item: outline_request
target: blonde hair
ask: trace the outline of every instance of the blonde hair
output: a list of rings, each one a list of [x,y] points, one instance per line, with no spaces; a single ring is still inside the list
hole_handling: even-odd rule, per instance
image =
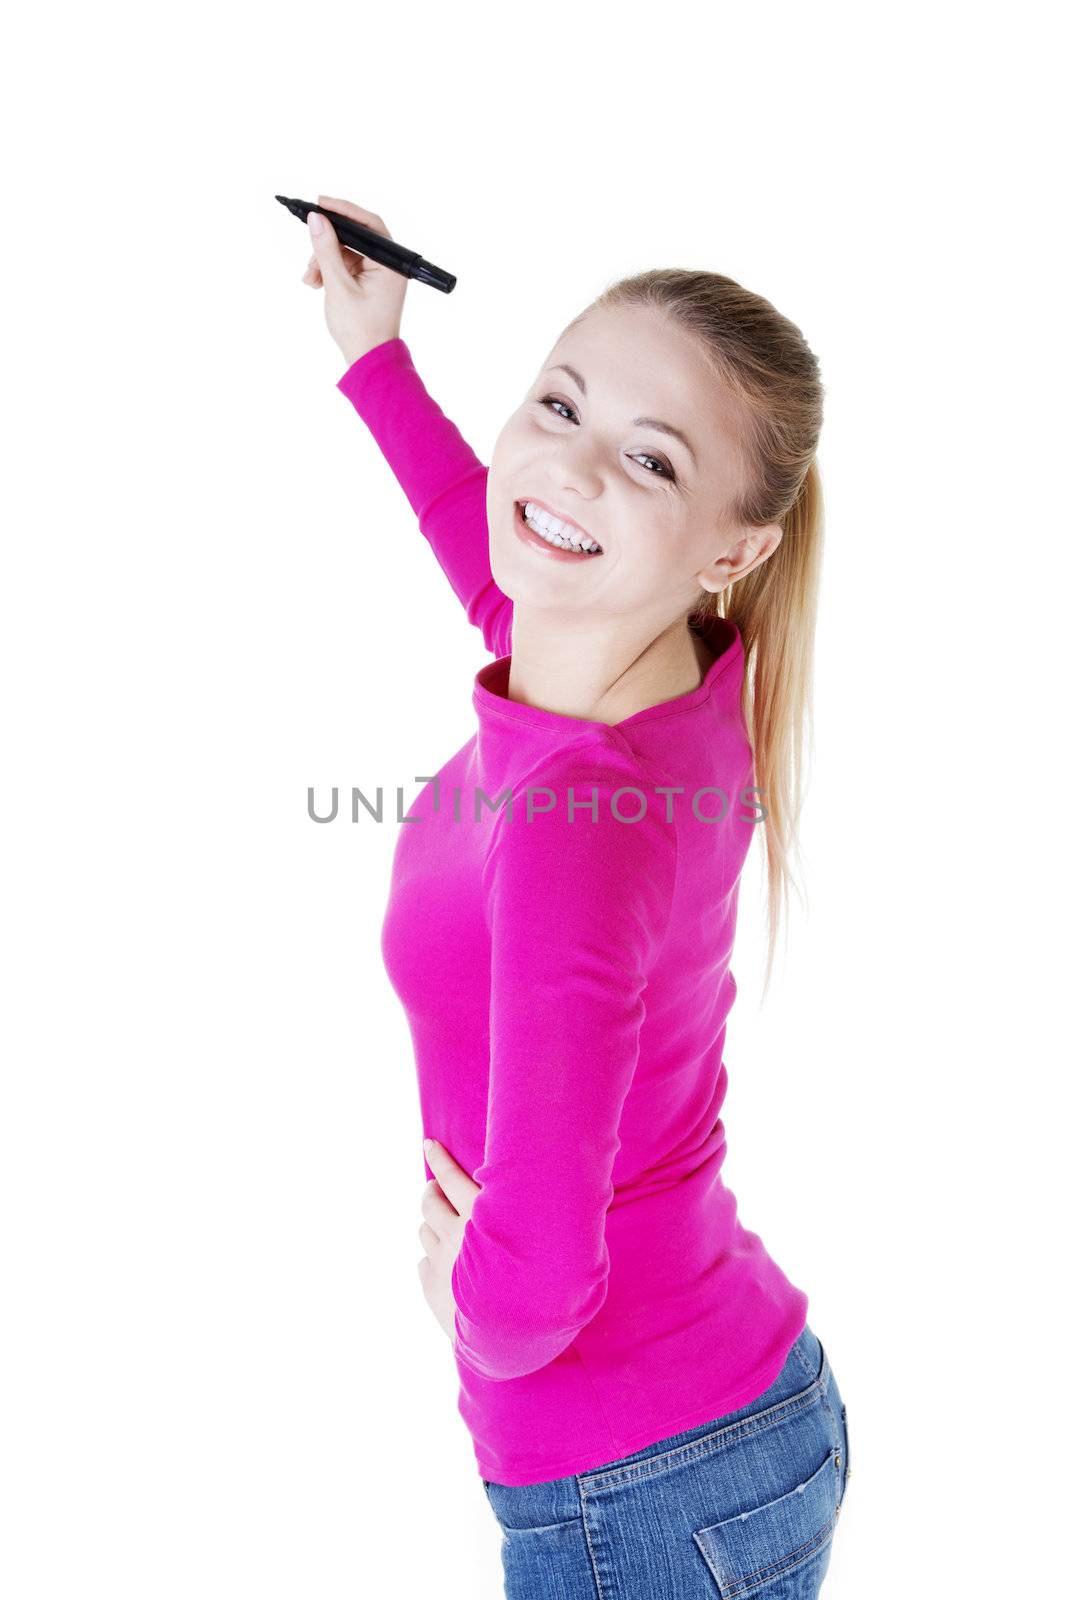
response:
[[[762,828],[767,882],[766,924],[768,941],[763,1000],[773,965],[782,912],[788,924],[790,886],[797,887],[790,865],[791,855],[800,853],[798,832],[808,744],[811,736],[814,635],[824,534],[824,498],[815,454],[823,419],[823,390],[817,360],[797,326],[763,298],[721,274],[701,270],[653,269],[612,282],[570,325],[574,327],[597,308],[631,306],[655,309],[695,338],[712,371],[739,401],[745,486],[726,514],[730,522],[744,527],[780,523],[784,532],[776,549],[752,571],[716,595],[706,591],[688,615],[689,626],[697,629],[717,614],[737,624],[744,648],[743,709],[754,757],[755,784],[766,815]]]

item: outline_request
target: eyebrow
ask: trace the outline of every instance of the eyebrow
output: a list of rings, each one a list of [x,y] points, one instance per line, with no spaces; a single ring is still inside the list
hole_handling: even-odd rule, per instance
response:
[[[697,465],[697,454],[686,435],[677,428],[661,420],[646,416],[633,418],[633,425],[648,427],[676,438],[683,444]],[[587,392],[585,381],[574,368],[566,364],[558,364],[553,367],[545,368],[544,371],[561,370],[568,374],[575,383],[585,398]]]

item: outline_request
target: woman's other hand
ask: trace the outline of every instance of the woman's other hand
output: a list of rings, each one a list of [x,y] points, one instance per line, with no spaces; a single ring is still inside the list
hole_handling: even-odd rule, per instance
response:
[[[451,1284],[452,1269],[460,1250],[466,1225],[475,1198],[481,1188],[439,1143],[428,1141],[425,1146],[426,1163],[435,1176],[424,1191],[421,1209],[425,1219],[419,1230],[419,1238],[426,1251],[418,1266],[424,1297],[453,1344],[455,1344],[455,1304]]]
[[[309,212],[308,226],[314,254],[302,280],[313,288],[325,288],[325,315],[328,330],[338,345],[349,366],[375,346],[400,336],[400,325],[408,278],[342,244],[328,218],[316,212]],[[348,201],[320,194],[318,204],[389,238],[393,237],[380,217]],[[323,230],[315,235],[311,230],[312,220],[323,222]]]

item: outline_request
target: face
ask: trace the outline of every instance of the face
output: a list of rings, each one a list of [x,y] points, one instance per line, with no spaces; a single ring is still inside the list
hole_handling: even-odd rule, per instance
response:
[[[518,604],[563,611],[644,615],[659,628],[685,616],[707,590],[716,593],[770,556],[781,535],[781,528],[749,529],[728,523],[728,509],[744,482],[737,401],[703,362],[692,338],[648,308],[598,308],[562,336],[495,444],[487,485],[491,565],[498,586]],[[553,546],[525,526],[518,503],[539,502],[600,546],[600,553],[556,557]]]

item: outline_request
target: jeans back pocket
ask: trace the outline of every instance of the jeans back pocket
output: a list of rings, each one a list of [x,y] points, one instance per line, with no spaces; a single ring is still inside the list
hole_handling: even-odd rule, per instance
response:
[[[816,1471],[789,1492],[767,1503],[696,1531],[693,1536],[717,1583],[722,1600],[755,1593],[786,1573],[797,1571],[796,1595],[816,1595],[829,1564],[831,1543],[838,1513],[836,1450],[830,1450]]]

